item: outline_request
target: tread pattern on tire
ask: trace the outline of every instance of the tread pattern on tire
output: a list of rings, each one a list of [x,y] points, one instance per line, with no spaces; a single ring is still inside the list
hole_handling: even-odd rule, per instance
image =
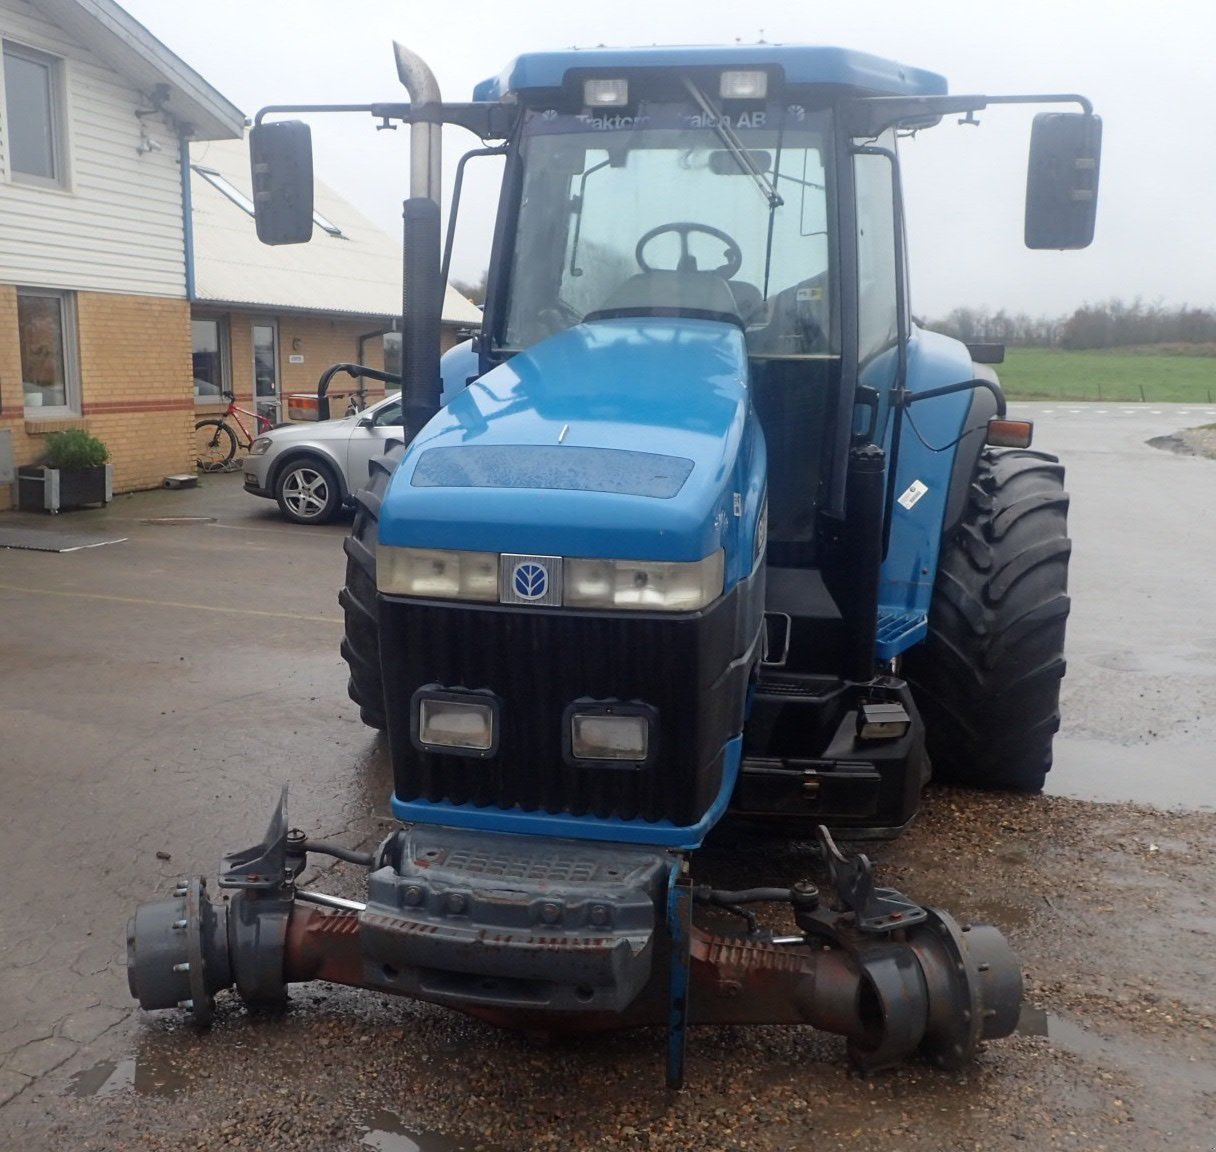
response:
[[[383,731],[387,727],[383,679],[380,663],[379,624],[375,567],[376,548],[381,501],[391,476],[405,450],[396,445],[389,453],[371,460],[368,486],[354,494],[356,510],[351,529],[344,542],[347,561],[345,586],[339,591],[339,602],[344,610],[345,628],[340,650],[349,667],[348,692],[350,697],[359,707],[362,721],[370,727]]]
[[[935,780],[945,783],[1023,791],[1040,791],[1052,762],[1052,740],[1059,727],[1059,687],[1065,671],[1064,642],[1068,612],[1067,573],[1071,544],[1067,534],[1068,497],[1063,486],[1064,470],[1056,458],[1033,450],[984,450],[978,463],[961,524],[942,550],[925,642],[905,655],[902,668],[925,719],[927,742]]]

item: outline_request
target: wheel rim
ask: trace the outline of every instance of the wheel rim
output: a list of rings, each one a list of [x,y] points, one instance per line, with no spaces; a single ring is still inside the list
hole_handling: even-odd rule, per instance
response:
[[[330,481],[325,474],[313,468],[301,467],[292,470],[283,478],[282,495],[284,503],[293,515],[302,520],[316,520],[327,512],[331,497]]]

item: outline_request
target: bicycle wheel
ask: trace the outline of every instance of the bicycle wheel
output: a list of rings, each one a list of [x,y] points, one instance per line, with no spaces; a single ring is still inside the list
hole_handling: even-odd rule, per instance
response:
[[[198,421],[195,426],[196,436],[196,462],[198,470],[204,472],[224,470],[236,453],[237,441],[233,432],[223,421],[216,419]]]

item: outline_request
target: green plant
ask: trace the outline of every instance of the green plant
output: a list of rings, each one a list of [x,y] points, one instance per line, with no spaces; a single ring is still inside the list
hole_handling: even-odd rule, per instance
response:
[[[70,470],[100,467],[110,458],[108,450],[103,442],[79,427],[47,434],[44,462],[47,467],[60,470]]]

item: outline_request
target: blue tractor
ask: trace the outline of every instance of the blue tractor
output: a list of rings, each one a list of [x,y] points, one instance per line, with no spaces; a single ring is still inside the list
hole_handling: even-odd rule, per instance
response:
[[[289,982],[320,978],[428,1000],[528,1031],[668,1026],[667,1080],[682,1083],[686,1026],[699,1022],[807,1023],[845,1035],[852,1062],[871,1071],[917,1053],[949,1069],[1017,1026],[1020,966],[995,927],[969,927],[875,883],[867,857],[843,855],[834,841],[894,836],[914,818],[927,780],[1037,791],[1052,760],[1067,611],[1067,499],[1058,462],[1029,448],[1029,425],[1007,418],[990,353],[917,328],[908,309],[897,136],[999,103],[1077,103],[1080,111],[1040,113],[1032,129],[1025,228],[1030,247],[1068,249],[1091,242],[1101,125],[1081,96],[954,97],[940,76],[847,50],[762,44],[724,48],[603,49],[522,55],[464,104],[444,103],[425,63],[397,45],[397,67],[412,101],[355,109],[411,125],[411,197],[405,202],[405,440],[373,465],[348,539],[343,652],[363,720],[386,733],[400,827],[372,853],[347,852],[288,828],[285,791],[263,843],[223,858],[218,903],[198,878],[139,910],[129,929],[131,991],[147,1009],[182,1004],[205,1023],[216,991],[234,984],[247,1003],[281,1002]],[[505,162],[481,335],[440,358],[439,138],[444,123],[464,125]],[[261,114],[251,142],[259,234],[269,243],[301,242],[312,234],[311,147],[306,124]],[[761,888],[714,888],[700,876],[698,849],[746,833],[817,841],[833,891],[781,877]],[[343,900],[294,885],[309,852],[335,853],[369,868],[367,901]],[[752,904],[782,903],[795,930],[763,931]]]

